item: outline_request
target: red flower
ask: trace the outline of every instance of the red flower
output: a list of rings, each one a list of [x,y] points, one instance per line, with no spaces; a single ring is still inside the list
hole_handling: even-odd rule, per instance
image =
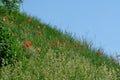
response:
[[[72,46],[69,47],[72,48]]]
[[[79,45],[75,44],[74,43],[74,47],[77,47]]]
[[[20,27],[24,26],[22,25],[24,24],[19,24]]]
[[[60,43],[60,41],[58,40],[56,40],[56,44],[59,45]]]
[[[67,43],[65,42],[64,41],[63,46],[66,46]]]
[[[2,17],[6,20],[4,21],[8,21],[10,19],[6,16]]]
[[[26,46],[28,49],[31,45],[31,43],[29,42],[28,43],[27,41]]]
[[[115,61],[113,57],[112,60],[113,63]]]
[[[51,43],[49,43],[48,46],[53,46],[53,44]]]
[[[46,28],[46,26],[42,27],[45,28]]]
[[[28,18],[28,22],[31,22],[31,20],[32,19]]]
[[[41,48],[36,49],[38,50],[39,53],[41,50]]]
[[[102,53],[99,51],[96,53],[100,55]]]
[[[36,31],[36,32],[39,36],[41,33],[42,32]]]
[[[81,47],[80,50],[81,51],[84,49]]]
[[[41,26],[37,26],[38,30],[40,27]]]

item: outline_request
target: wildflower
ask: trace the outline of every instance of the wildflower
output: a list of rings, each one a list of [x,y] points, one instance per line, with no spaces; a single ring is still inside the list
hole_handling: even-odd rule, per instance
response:
[[[41,33],[42,32],[36,31],[36,32],[39,36]]]
[[[80,50],[81,51],[84,49],[81,47]]]
[[[116,61],[114,60],[116,59],[112,58],[112,62]]]
[[[24,26],[22,25],[24,24],[19,24],[20,27]]]
[[[4,16],[3,19],[4,21],[8,21],[10,19],[6,16]]]
[[[79,45],[75,44],[74,43],[74,47],[77,47]]]
[[[41,48],[36,49],[38,50],[39,53],[41,50]]]
[[[31,45],[31,43],[30,42],[26,42],[26,46],[28,49]]]
[[[37,26],[38,30],[40,27],[41,26]]]
[[[59,45],[60,43],[60,41],[58,40],[56,40],[56,44]]]
[[[66,42],[65,43],[64,41],[63,46],[66,46]]]
[[[42,27],[45,28],[46,28],[46,26]]]
[[[31,20],[32,19],[28,18],[28,22],[31,22]]]
[[[69,47],[72,48],[72,46]]]
[[[53,46],[53,44],[51,43],[49,43],[48,46]]]
[[[97,54],[100,55],[102,53],[98,50]]]

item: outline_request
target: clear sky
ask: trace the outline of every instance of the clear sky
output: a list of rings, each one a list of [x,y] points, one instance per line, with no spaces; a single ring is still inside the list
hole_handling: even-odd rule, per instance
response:
[[[54,25],[58,25],[56,26],[63,31],[67,30],[65,31],[71,32],[76,34],[76,36],[81,37],[83,36],[88,40],[92,41],[94,45],[94,47],[102,47],[108,55],[113,55],[114,57],[116,52],[118,52],[120,55],[120,35],[119,37],[120,31],[120,0],[24,0],[24,2],[22,6],[21,7],[21,11],[33,16],[35,16],[41,19],[41,21],[54,26]]]

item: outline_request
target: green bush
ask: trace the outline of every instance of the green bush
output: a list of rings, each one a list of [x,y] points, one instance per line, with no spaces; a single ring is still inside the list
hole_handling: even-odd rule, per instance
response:
[[[3,5],[4,6],[9,9],[11,10],[18,11],[19,11],[20,5],[22,2],[23,4],[23,0],[3,0],[1,1]]]
[[[17,46],[16,46],[15,42],[16,38],[15,37],[11,37],[12,34],[11,33],[10,29],[8,28],[10,23],[8,22],[10,21],[4,21],[6,20],[2,17],[0,17],[0,35],[1,33],[0,38],[0,67],[2,67],[2,66],[10,64],[16,61],[17,60],[16,55],[16,54],[15,50]]]
[[[9,12],[9,10],[8,9],[1,6],[0,7],[0,16],[3,16],[8,14]]]

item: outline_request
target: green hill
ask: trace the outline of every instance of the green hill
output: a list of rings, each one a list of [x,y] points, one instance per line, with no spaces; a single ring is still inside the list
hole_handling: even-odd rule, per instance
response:
[[[0,61],[1,65],[0,70],[0,80],[120,80],[120,67],[115,60],[115,59],[109,57],[105,55],[104,51],[92,48],[92,47],[91,43],[86,41],[85,39],[79,40],[78,40],[71,36],[71,34],[67,32],[65,33],[58,29],[47,24],[40,22],[40,20],[34,17],[28,16],[28,15],[24,13],[14,12],[9,13],[9,10],[6,9],[2,7],[0,7],[0,37],[1,41],[0,42],[0,53]]]

